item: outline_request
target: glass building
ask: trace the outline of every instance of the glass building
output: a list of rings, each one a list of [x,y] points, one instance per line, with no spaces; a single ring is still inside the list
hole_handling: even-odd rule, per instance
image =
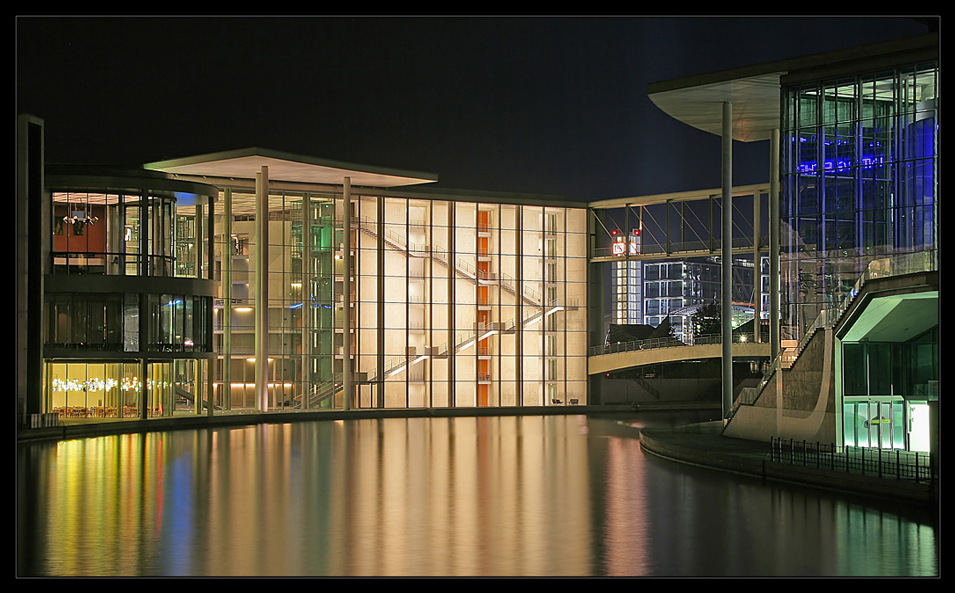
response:
[[[241,154],[223,154],[148,165],[186,179],[205,179],[220,190],[214,230],[216,278],[220,287],[215,306],[215,404],[224,408],[287,409],[525,406],[586,403],[586,284],[587,273],[585,208],[557,206],[548,200],[493,194],[431,191],[410,187],[435,180],[425,174],[379,171],[255,149]],[[262,284],[267,283],[268,385],[264,400],[256,397],[256,342],[263,335],[254,318],[262,307]],[[236,170],[241,158],[268,162],[267,214],[263,214],[255,188],[255,167]],[[262,216],[268,217],[268,254],[262,259]],[[352,212],[345,225],[345,194]]]
[[[151,418],[183,413],[444,407],[507,407],[582,404],[587,402],[587,295],[586,208],[560,205],[534,196],[423,190],[419,186],[436,180],[430,175],[364,167],[254,149],[148,164],[146,170],[118,171],[46,167],[42,206],[43,231],[29,238],[45,268],[42,278],[42,396],[27,397],[26,414],[64,418]]]
[[[940,162],[939,109],[940,74],[938,32],[652,84],[648,90],[652,101],[675,118],[730,141],[770,141],[769,321],[777,387],[762,388],[793,409],[791,417],[778,413],[772,397],[740,409],[727,429],[736,436],[774,435],[858,447],[937,450],[939,382],[938,329],[939,166]],[[868,282],[893,278],[889,293],[874,292]]]
[[[799,340],[817,321],[821,313],[834,310],[856,294],[860,277],[937,270],[939,170],[939,67],[937,57],[914,58],[905,55],[887,56],[854,74],[822,75],[810,71],[785,79],[782,88],[781,178],[782,215],[786,228],[780,257],[783,334]],[[928,451],[930,447],[930,406],[938,401],[939,360],[937,297],[929,302],[911,294],[917,305],[900,302],[877,323],[884,327],[902,315],[907,318],[890,332],[867,326],[845,328],[838,334],[839,356],[837,393],[841,395],[839,431],[846,446]]]
[[[44,259],[42,411],[68,418],[141,418],[170,416],[178,409],[192,409],[207,397],[214,357],[212,325],[213,307],[212,215],[216,189],[204,184],[174,180],[160,173],[51,166],[46,172],[48,211]]]
[[[938,106],[939,72],[937,60],[907,64],[847,75],[790,82],[782,87],[782,216],[785,228],[780,263],[782,278],[783,334],[798,340],[819,314],[844,300],[871,261],[908,253],[926,253],[932,258],[937,248],[938,210]]]

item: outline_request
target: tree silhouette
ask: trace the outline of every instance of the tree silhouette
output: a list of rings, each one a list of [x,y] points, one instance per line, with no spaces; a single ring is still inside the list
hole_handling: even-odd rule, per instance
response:
[[[721,333],[722,324],[721,317],[721,307],[717,301],[710,301],[700,306],[691,318],[691,322],[694,336],[701,336]]]

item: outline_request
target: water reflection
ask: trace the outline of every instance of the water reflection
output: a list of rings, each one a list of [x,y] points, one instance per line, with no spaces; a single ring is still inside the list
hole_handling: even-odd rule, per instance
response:
[[[116,436],[19,446],[18,499],[18,566],[20,575],[677,575],[935,575],[938,571],[937,533],[932,518],[895,514],[836,495],[774,485],[645,457],[633,429],[614,420],[574,416],[354,420]],[[694,418],[647,414],[633,424],[684,423]]]

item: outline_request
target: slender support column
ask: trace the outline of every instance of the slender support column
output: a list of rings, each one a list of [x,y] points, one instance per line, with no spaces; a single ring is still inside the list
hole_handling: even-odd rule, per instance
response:
[[[633,323],[629,318],[629,311],[631,279],[630,268],[631,268],[630,249],[630,206],[625,203],[625,223],[623,231],[624,234],[626,254],[622,262],[616,264],[618,267],[623,266],[623,273],[618,275],[614,283],[618,286],[612,286],[612,291],[614,295],[614,313],[620,313],[621,304],[619,299],[620,283],[619,276],[623,276],[624,285],[623,290],[625,295],[624,300],[622,305],[623,309],[622,314],[619,318],[623,319],[623,323]]]
[[[376,300],[377,329],[376,336],[376,384],[377,400],[374,405],[379,408],[385,408],[385,380],[384,376],[386,343],[385,329],[387,325],[385,321],[386,310],[385,305],[386,272],[385,245],[386,228],[385,223],[385,205],[384,198],[379,196],[376,200],[376,225],[377,241],[376,245],[377,253],[377,260],[376,292],[378,296]],[[410,257],[405,257],[406,265]],[[406,379],[410,373],[405,372]]]
[[[149,397],[149,365],[147,359],[143,358],[139,360],[140,391],[139,398],[140,403],[139,416],[139,420],[145,420],[149,418],[149,408],[151,403]],[[146,304],[145,295],[141,295],[140,304]],[[145,336],[145,333],[141,333],[140,336]],[[143,327],[143,321],[140,327]],[[140,318],[146,317],[141,315]],[[139,310],[146,310],[142,308]]]
[[[732,407],[733,385],[732,366],[732,212],[732,105],[729,101],[722,104],[722,157],[721,161],[722,177],[722,239],[721,268],[722,273],[721,292],[722,346],[722,399],[723,415],[725,419]]]
[[[52,258],[48,256],[52,243],[50,235],[52,229],[52,200],[45,198],[44,127],[43,120],[30,115],[19,115],[17,127],[17,200],[15,222],[16,230],[16,254],[17,276],[16,282],[17,334],[17,398],[21,420],[29,425],[29,415],[53,411],[44,406],[44,376],[43,343],[46,323],[43,309],[44,277],[51,272]]]
[[[316,325],[316,308],[311,306],[312,292],[312,275],[314,254],[312,250],[313,240],[312,235],[313,231],[311,194],[307,192],[303,195],[302,206],[302,276],[301,280],[302,316],[302,352],[303,356],[302,371],[302,387],[300,388],[301,408],[306,410],[309,406],[309,392],[313,383],[313,367],[314,361],[313,342]]]
[[[779,300],[779,275],[780,237],[779,222],[780,218],[779,205],[779,199],[780,133],[778,129],[774,129],[771,136],[770,149],[770,180],[769,205],[769,231],[770,235],[769,258],[769,281],[770,309],[769,313],[770,351],[771,361],[780,353]]]
[[[207,416],[212,417],[214,413],[214,377],[215,357],[199,361],[200,368],[204,371],[205,383],[206,410]]]
[[[213,310],[205,317],[204,327],[207,343],[211,344],[213,353],[211,357],[206,360],[204,365],[206,384],[207,412],[210,417],[213,415],[215,406],[214,401],[215,391],[214,387],[216,359],[214,354],[214,303],[209,304],[213,306]],[[211,198],[204,209],[206,246],[206,264],[201,277],[208,280],[214,280],[215,244],[215,200]]]
[[[223,358],[222,385],[222,393],[223,409],[231,410],[232,353],[231,334],[232,334],[233,290],[232,278],[234,255],[234,246],[232,238],[232,189],[225,189],[223,195],[223,235],[224,239],[222,259],[222,295],[223,299],[222,316],[222,331],[223,339],[222,354]]]
[[[524,318],[524,283],[523,264],[525,255],[523,237],[523,222],[524,206],[520,205],[516,209],[516,250],[517,256],[515,275],[515,286],[517,307],[515,340],[516,350],[516,368],[517,388],[516,399],[519,406],[525,405],[524,396],[524,364],[525,360],[524,345],[524,338],[525,334],[523,322]]]
[[[351,351],[351,330],[352,326],[351,301],[351,269],[352,265],[351,248],[351,212],[350,177],[344,177],[343,184],[343,235],[344,239],[343,252],[343,324],[343,410],[350,410],[353,386]]]
[[[761,215],[760,210],[761,192],[757,189],[754,194],[753,215],[754,243],[753,257],[754,269],[754,342],[759,344],[761,340],[760,329],[761,299],[761,276],[760,253],[760,232],[761,224],[760,217]]]
[[[268,353],[269,331],[268,308],[269,304],[268,283],[269,242],[268,231],[269,218],[268,203],[268,168],[263,166],[256,176],[256,228],[257,232],[256,245],[257,251],[255,273],[256,296],[255,319],[255,375],[256,409],[262,412],[268,411]]]

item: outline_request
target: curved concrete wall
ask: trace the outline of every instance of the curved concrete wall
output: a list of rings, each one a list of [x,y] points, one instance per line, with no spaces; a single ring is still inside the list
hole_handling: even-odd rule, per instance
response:
[[[754,404],[741,406],[724,430],[723,435],[738,438],[768,441],[770,437],[825,443],[834,443],[836,439],[834,344],[834,335],[831,330],[817,331],[790,369],[778,369]]]

